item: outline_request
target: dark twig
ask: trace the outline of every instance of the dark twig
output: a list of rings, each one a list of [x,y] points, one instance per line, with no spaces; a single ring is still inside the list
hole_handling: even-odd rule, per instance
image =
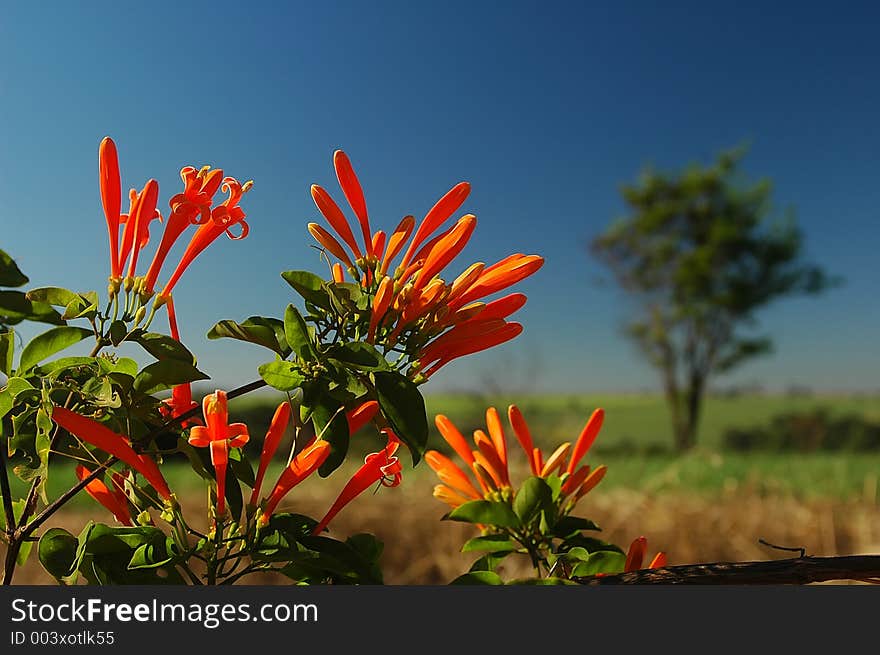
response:
[[[720,562],[674,566],[652,569],[647,569],[612,575],[575,578],[577,582],[587,585],[625,584],[724,585],[808,584],[818,582],[852,580],[862,581],[880,577],[880,555],[854,555],[834,557],[805,557],[768,561],[734,562]]]
[[[776,545],[769,542],[759,537],[758,542],[764,545],[777,550],[792,552],[798,552],[800,558],[804,558],[806,554],[806,549],[802,547],[785,547]]]

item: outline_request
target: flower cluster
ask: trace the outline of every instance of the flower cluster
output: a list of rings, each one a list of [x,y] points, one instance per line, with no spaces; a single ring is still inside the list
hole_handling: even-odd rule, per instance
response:
[[[224,232],[232,239],[241,239],[249,232],[245,214],[238,204],[242,197],[253,185],[252,181],[241,183],[235,178],[224,175],[222,170],[206,166],[198,170],[189,165],[180,170],[185,189],[171,198],[163,236],[145,275],[137,277],[137,266],[140,253],[149,242],[150,223],[154,220],[164,221],[158,208],[159,188],[155,179],[148,180],[141,191],[130,189],[128,213],[122,213],[121,179],[116,146],[110,137],[102,139],[99,150],[99,179],[102,204],[107,224],[110,248],[110,282],[108,290],[113,300],[121,289],[138,294],[137,303],[130,299],[126,302],[125,315],[134,316],[154,294],[159,275],[170,250],[189,226],[197,226],[181,259],[157,298],[157,306],[167,302],[179,278],[197,256]],[[215,207],[214,197],[219,189],[228,197]],[[240,225],[240,233],[236,236],[231,229]]]
[[[445,230],[436,234],[447,220],[461,207],[471,190],[467,182],[458,183],[436,202],[416,228],[414,216],[405,216],[389,236],[382,230],[372,231],[362,188],[346,154],[338,150],[334,156],[334,166],[341,189],[356,217],[360,230],[360,244],[343,212],[325,189],[313,184],[311,191],[315,204],[336,235],[315,222],[308,225],[310,233],[338,261],[331,266],[334,282],[345,283],[346,275],[370,295],[369,312],[357,335],[369,343],[401,352],[413,378],[419,381],[426,380],[444,365],[457,358],[499,345],[521,334],[522,325],[506,320],[525,304],[526,296],[517,292],[486,303],[486,298],[515,284],[537,271],[543,265],[543,258],[537,255],[513,254],[489,266],[478,261],[450,281],[441,276],[467,244],[476,226],[476,216],[467,213]],[[395,265],[396,258],[402,254],[402,259]]]
[[[426,452],[426,460],[442,482],[434,488],[434,496],[454,508],[474,499],[510,500],[513,494],[508,463],[507,441],[500,416],[496,408],[490,407],[486,412],[486,431],[476,429],[473,434],[474,450],[450,420],[445,415],[436,415],[435,422],[441,435],[466,465],[474,479],[448,457],[435,450]],[[604,410],[595,410],[581,432],[573,448],[570,442],[563,443],[545,460],[543,452],[534,443],[529,428],[517,406],[511,405],[508,409],[509,424],[525,454],[532,476],[546,479],[552,475],[559,476],[564,503],[569,510],[601,481],[608,468],[602,465],[593,469],[588,465],[578,466],[598,436],[604,417]]]

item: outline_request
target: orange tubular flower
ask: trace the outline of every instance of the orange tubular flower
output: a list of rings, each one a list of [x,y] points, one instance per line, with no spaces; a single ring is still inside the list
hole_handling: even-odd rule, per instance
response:
[[[194,402],[190,382],[173,386],[171,398],[164,400],[159,412],[167,419],[176,418],[197,408],[198,404]],[[179,333],[173,301],[169,296],[167,306],[171,337],[180,342]],[[197,418],[193,417],[180,423],[182,427],[201,424]]]
[[[130,253],[130,262],[127,277],[134,278],[136,270],[139,253],[149,243],[149,223],[153,220],[162,218],[156,207],[158,202],[158,183],[153,179],[148,180],[140,194],[135,194],[132,190],[132,207],[125,226],[121,255],[123,259]]]
[[[497,346],[518,336],[522,331],[522,325],[518,323],[506,323],[501,326],[487,331],[486,333],[467,341],[462,342],[435,357],[437,361],[434,365],[424,371],[423,374],[427,379],[443,366],[455,359]]]
[[[467,441],[445,415],[436,415],[435,423],[441,435],[474,474],[474,479],[444,455],[434,450],[427,451],[425,459],[443,483],[434,495],[448,503],[481,497],[478,487],[482,490],[482,497],[494,498],[494,492],[511,488],[506,437],[499,412],[493,407],[486,410],[487,431],[475,430],[473,440],[477,450],[472,450]],[[563,443],[545,461],[541,450],[534,445],[531,433],[522,413],[516,405],[510,405],[507,412],[510,425],[526,457],[532,475],[542,477],[556,475],[561,478],[563,495],[571,507],[602,480],[607,470],[603,465],[594,470],[584,465],[573,472],[566,470],[567,459],[572,449],[570,442]],[[595,439],[601,425],[602,409],[594,412],[575,447],[578,461]]]
[[[388,438],[387,446],[381,451],[367,455],[364,465],[353,475],[327,513],[313,530],[312,534],[316,535],[321,533],[329,523],[345,506],[371,486],[378,482],[387,487],[394,487],[400,485],[402,474],[402,467],[397,457],[394,456],[400,444],[395,434],[386,428],[383,432]]]
[[[144,292],[148,295],[152,295],[158,276],[170,250],[185,230],[192,224],[200,225],[210,221],[213,198],[220,186],[223,179],[223,169],[210,170],[209,166],[197,171],[193,166],[182,168],[180,174],[185,186],[184,191],[172,197],[169,203],[171,211],[168,218],[161,242],[155,254],[144,281]]]
[[[425,240],[463,204],[470,192],[470,184],[466,182],[460,182],[438,200],[425,217],[419,227],[401,263],[401,267],[405,268],[410,262],[413,255]]]
[[[573,473],[577,465],[593,444],[601,428],[604,418],[604,410],[600,408],[594,411],[585,425],[575,445],[567,470],[569,474]]]
[[[386,275],[388,268],[393,260],[399,253],[402,249],[406,241],[412,233],[415,221],[413,216],[409,215],[403,218],[395,230],[388,239],[387,247],[382,258],[382,263],[378,273],[380,277]]]
[[[193,235],[174,272],[159,295],[162,300],[166,301],[180,277],[196,257],[221,235],[226,232],[230,239],[236,240],[245,238],[249,230],[248,225],[245,221],[246,215],[238,204],[242,197],[253,186],[251,181],[242,184],[233,178],[225,177],[222,183],[221,190],[230,195],[223,203],[212,210],[211,219],[200,226]],[[237,237],[232,233],[231,228],[236,225],[241,225],[241,232]]]
[[[511,426],[524,452],[529,463],[532,475],[540,475],[540,468],[536,466],[534,455],[534,446],[530,431],[526,422],[519,408],[514,405],[510,405],[508,409],[508,418]]]
[[[277,449],[283,435],[290,421],[291,411],[290,403],[282,402],[277,408],[274,415],[264,440],[258,468],[252,493],[250,504],[255,506],[258,501],[263,480],[267,468]]]
[[[425,453],[425,459],[431,469],[435,471],[442,482],[460,493],[470,497],[467,499],[478,499],[482,497],[473,484],[467,474],[446,456],[434,450],[430,450]]]
[[[362,255],[358,247],[345,216],[326,191],[315,183],[311,188],[311,195],[318,209],[332,227],[354,254],[356,259],[360,259]]]
[[[337,262],[332,265],[332,271],[333,281],[337,283],[344,283],[344,270],[341,264]]]
[[[334,154],[334,166],[340,186],[349,204],[354,211],[359,221],[368,257],[373,257],[373,245],[364,195],[358,179],[346,154],[341,150],[337,150]]]
[[[316,205],[336,235],[312,223],[308,229],[319,243],[347,266],[353,279],[363,287],[373,300],[368,325],[363,326],[369,342],[382,346],[419,344],[417,348],[408,348],[405,360],[400,365],[416,383],[421,383],[450,360],[496,346],[516,337],[522,330],[521,325],[503,320],[523,306],[526,297],[519,293],[486,304],[474,302],[504,289],[538,270],[544,261],[540,256],[516,254],[487,267],[482,262],[470,266],[450,284],[440,277],[466,246],[476,226],[476,216],[467,213],[443,231],[441,226],[462,206],[470,191],[470,185],[464,181],[458,184],[435,203],[413,234],[416,220],[408,214],[387,238],[384,231],[371,232],[362,188],[345,153],[338,151],[334,154],[334,165],[341,189],[358,219],[363,242],[363,251],[341,209],[321,186],[313,185],[310,190]],[[479,321],[482,313],[486,316],[482,324],[455,331],[462,323]],[[392,268],[393,259],[407,248],[399,266]],[[342,279],[334,263],[333,280]]]
[[[509,257],[485,269],[471,287],[462,293],[449,307],[454,311],[469,303],[507,288],[529,276],[541,268],[544,260],[541,256],[516,254]]]
[[[391,278],[386,276],[382,279],[380,283],[373,301],[371,318],[366,341],[369,343],[374,343],[376,330],[385,314],[389,308],[393,299],[393,282]]]
[[[111,138],[105,137],[101,142],[99,149],[99,184],[102,204],[108,227],[110,247],[111,272],[110,277],[117,280],[121,278],[121,264],[119,258],[119,234],[121,203],[121,183],[116,145]]]
[[[85,488],[86,492],[100,504],[111,512],[119,523],[128,526],[132,526],[133,522],[128,505],[128,500],[123,490],[122,476],[115,472],[111,474],[113,481],[113,490],[109,489],[99,477],[88,483]],[[93,472],[82,465],[78,465],[75,470],[77,478],[82,482]]]
[[[415,289],[420,289],[436,275],[442,271],[463,249],[466,245],[476,226],[476,217],[470,214],[461,218],[447,236],[442,239],[432,248],[416,278],[414,285]]]
[[[142,475],[164,499],[171,499],[171,492],[155,461],[144,454],[136,453],[127,438],[120,434],[114,432],[99,422],[71,411],[63,407],[55,406],[52,411],[51,419],[61,427],[82,440],[112,455]]]
[[[217,514],[222,516],[225,512],[225,482],[229,448],[241,447],[248,441],[249,437],[247,426],[242,423],[229,424],[226,392],[218,390],[203,399],[203,411],[206,425],[193,427],[188,440],[190,444],[196,447],[210,447],[211,463],[215,470],[217,486]]]
[[[349,430],[349,435],[354,435],[368,423],[377,413],[379,409],[379,405],[377,401],[373,400],[369,400],[357,406],[357,407],[346,413]]]
[[[644,536],[640,536],[633,541],[629,547],[624,567],[624,572],[639,571],[642,567],[647,548],[647,541]],[[658,552],[647,567],[649,569],[665,567],[666,563],[666,555],[662,552]]]
[[[293,458],[288,466],[282,473],[267,501],[260,521],[264,526],[276,509],[278,504],[291,489],[310,476],[313,472],[319,468],[330,454],[330,443],[324,440],[318,439],[305,448]]]
[[[546,477],[553,473],[557,473],[558,474],[565,464],[565,460],[571,448],[571,444],[567,442],[560,445],[547,460],[541,470],[541,477]]]
[[[575,502],[588,493],[599,484],[604,477],[607,471],[607,467],[604,464],[589,473],[577,491],[575,497]]]
[[[341,245],[328,231],[316,223],[309,223],[307,227],[310,234],[314,237],[316,241],[333,255],[344,263],[348,268],[352,268],[353,264]]]
[[[448,504],[451,508],[455,508],[473,499],[464,496],[448,486],[440,484],[435,486],[433,492],[434,497]]]

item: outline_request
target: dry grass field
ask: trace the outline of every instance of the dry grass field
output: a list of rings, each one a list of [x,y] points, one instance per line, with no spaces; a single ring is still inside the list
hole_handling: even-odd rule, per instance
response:
[[[790,556],[759,544],[759,538],[781,546],[804,547],[810,555],[835,555],[880,552],[880,505],[861,499],[848,500],[798,499],[789,495],[767,495],[745,488],[730,490],[712,498],[688,493],[663,492],[655,495],[620,487],[603,490],[602,484],[582,501],[580,514],[593,518],[603,529],[604,539],[623,545],[642,534],[648,537],[649,551],[666,550],[670,564],[774,559]],[[446,507],[431,497],[432,478],[427,475],[412,475],[397,489],[382,489],[377,495],[364,495],[349,505],[331,525],[331,534],[341,538],[359,532],[372,532],[384,541],[383,567],[386,584],[444,584],[465,571],[476,556],[458,552],[459,547],[474,530],[470,526],[441,520]],[[335,488],[327,484],[300,489],[288,499],[287,509],[319,517],[332,501]],[[88,518],[108,522],[113,519],[80,503],[76,508],[59,515],[57,524],[77,533]],[[54,584],[33,556],[16,575],[16,584]],[[253,584],[284,584],[286,580],[252,576],[241,581]],[[514,576],[527,573],[526,562],[519,563],[523,568],[511,567],[504,572]],[[200,513],[203,507],[192,501],[190,514]]]

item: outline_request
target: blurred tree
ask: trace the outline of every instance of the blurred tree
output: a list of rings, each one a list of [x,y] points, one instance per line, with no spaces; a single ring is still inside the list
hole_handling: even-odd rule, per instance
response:
[[[741,179],[737,168],[745,151],[741,148],[722,152],[712,166],[692,165],[676,175],[645,170],[635,184],[623,186],[621,192],[629,208],[628,215],[615,221],[589,245],[594,255],[610,269],[619,285],[637,300],[637,316],[625,326],[627,334],[661,373],[665,395],[671,411],[675,446],[682,451],[695,446],[701,406],[710,374],[728,371],[748,359],[771,351],[772,341],[766,336],[746,336],[741,329],[755,324],[755,312],[778,298],[798,293],[818,293],[836,282],[818,267],[801,261],[802,236],[790,212],[779,220],[769,221],[771,185],[767,179],[752,184]]]

